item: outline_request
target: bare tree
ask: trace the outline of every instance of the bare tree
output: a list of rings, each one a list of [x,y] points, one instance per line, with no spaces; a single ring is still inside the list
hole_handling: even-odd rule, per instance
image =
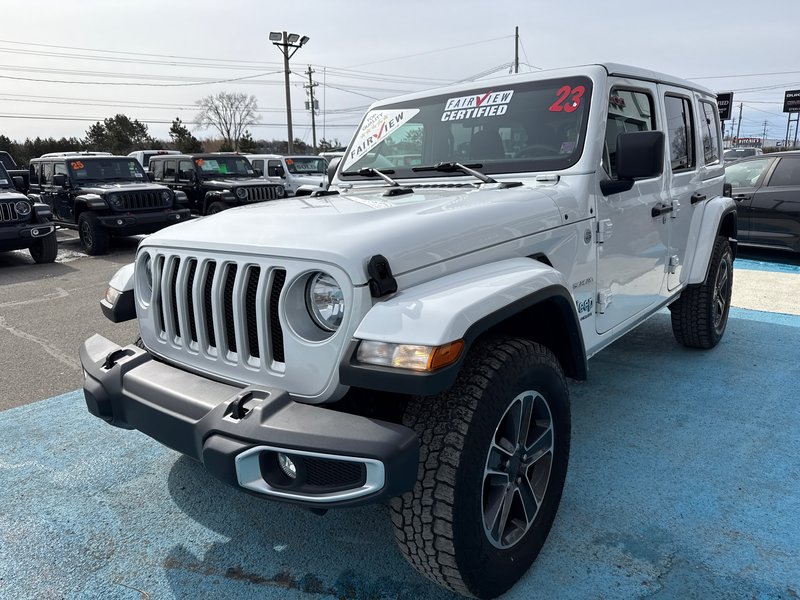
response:
[[[242,93],[234,93],[220,92],[215,95],[209,95],[196,102],[200,111],[195,119],[199,128],[213,127],[217,130],[228,145],[238,151],[241,139],[247,127],[256,123],[260,118],[257,112],[257,102],[255,96]]]

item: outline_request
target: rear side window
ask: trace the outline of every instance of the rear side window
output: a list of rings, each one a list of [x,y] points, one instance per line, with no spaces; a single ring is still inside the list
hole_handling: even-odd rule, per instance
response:
[[[53,168],[53,163],[45,163],[42,165],[41,176],[41,185],[47,185],[52,182]]]
[[[159,180],[163,179],[164,169],[164,161],[160,160],[154,160],[149,162],[149,168],[154,174],[155,179]]]
[[[30,164],[29,169],[29,185],[38,185],[38,180],[40,168],[40,164]]]
[[[693,119],[691,104],[688,98],[667,95],[665,98],[671,167],[673,172],[694,168],[696,164]]]
[[[258,160],[253,160],[251,161],[254,169],[258,169],[262,171],[263,173],[264,167],[264,160],[260,159],[256,159]]]
[[[770,179],[768,185],[772,187],[781,186],[800,186],[800,159],[782,158],[776,167]]]
[[[772,159],[766,157],[761,159],[742,161],[733,164],[725,168],[725,180],[735,188],[746,188],[755,186],[772,163]]]
[[[709,102],[700,101],[699,105],[702,112],[700,116],[700,126],[703,152],[704,156],[704,164],[709,165],[719,163],[720,159],[720,131],[716,105]]]

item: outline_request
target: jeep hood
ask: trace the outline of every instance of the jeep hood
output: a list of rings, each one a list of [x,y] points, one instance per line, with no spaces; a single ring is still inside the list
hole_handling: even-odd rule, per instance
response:
[[[558,226],[562,221],[559,210],[551,196],[554,191],[524,187],[497,189],[418,189],[414,193],[388,197],[383,195],[389,187],[375,187],[346,194],[315,197],[310,196],[266,202],[230,209],[209,217],[197,219],[169,227],[146,238],[141,245],[171,248],[200,249],[204,251],[287,257],[335,264],[346,271],[355,285],[367,282],[366,265],[371,256],[380,254],[387,258],[394,274],[397,275]]]
[[[79,185],[79,193],[84,194],[91,193],[100,195],[117,191],[117,192],[160,191],[167,189],[166,186],[149,183],[125,182],[108,182],[106,183],[94,183],[83,185]]]
[[[247,187],[269,185],[275,185],[261,179],[255,178],[221,178],[217,179],[203,179],[202,184],[204,187],[221,190],[236,187],[249,186]]]

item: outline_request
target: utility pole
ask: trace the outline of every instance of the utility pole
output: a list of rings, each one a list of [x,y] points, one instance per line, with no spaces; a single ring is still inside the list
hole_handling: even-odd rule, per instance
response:
[[[313,153],[317,152],[316,132],[315,125],[315,120],[316,102],[314,96],[314,87],[320,84],[312,82],[312,75],[314,72],[309,64],[307,72],[309,84],[303,86],[309,91],[309,105],[311,112],[312,136],[312,143]]]
[[[283,31],[281,32],[269,32],[269,40],[282,52],[284,59],[285,91],[286,101],[288,145],[287,148],[289,154],[293,153],[293,137],[291,107],[290,88],[289,76],[291,72],[289,65],[289,60],[294,54],[299,49],[309,41],[309,37]]]
[[[515,28],[515,49],[514,68],[514,72],[516,75],[519,71],[519,28],[517,25]]]
[[[742,103],[740,103],[739,114],[739,118],[737,128],[736,139],[736,143],[738,146],[738,139],[740,135],[741,122],[742,118]]]
[[[768,124],[767,120],[764,121],[764,126],[762,138],[762,147],[763,147],[766,140]]]

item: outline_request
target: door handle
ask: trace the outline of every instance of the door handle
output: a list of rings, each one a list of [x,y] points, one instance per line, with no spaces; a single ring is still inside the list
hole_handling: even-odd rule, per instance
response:
[[[694,204],[706,200],[707,196],[704,194],[698,193],[694,193],[691,197],[691,204]]]
[[[673,210],[673,205],[661,204],[653,207],[651,211],[651,216],[656,217],[660,216],[664,214],[671,213]]]
[[[733,199],[737,202],[741,202],[752,199],[751,198],[751,196],[746,194],[738,194],[733,196]]]

